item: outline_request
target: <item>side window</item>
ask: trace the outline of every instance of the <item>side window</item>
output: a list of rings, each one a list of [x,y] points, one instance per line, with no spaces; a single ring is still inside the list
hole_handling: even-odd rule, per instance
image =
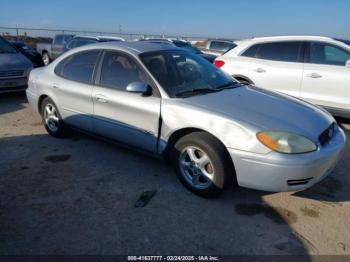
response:
[[[269,43],[261,44],[259,49],[258,49],[255,57],[258,58],[268,60],[278,61],[289,62],[298,62],[299,60],[299,54],[302,44],[302,42],[276,42],[274,43]]]
[[[93,72],[97,59],[100,50],[92,50],[90,51],[86,51],[77,53],[70,56],[62,61],[56,66],[55,71],[56,74],[65,78],[75,81],[89,84],[92,80]]]
[[[126,90],[127,85],[133,82],[142,82],[147,83],[147,79],[145,75],[136,63],[128,56],[119,52],[107,51],[104,56],[101,67],[100,79],[99,84],[102,86],[119,90]]]
[[[256,44],[252,46],[245,50],[241,55],[241,56],[250,57],[254,58],[256,55],[256,53],[258,49],[261,46],[258,44]]]
[[[341,66],[345,66],[346,62],[350,59],[350,52],[331,44],[316,42],[312,42],[311,44],[310,42],[309,61],[310,63],[319,64],[337,65]]]

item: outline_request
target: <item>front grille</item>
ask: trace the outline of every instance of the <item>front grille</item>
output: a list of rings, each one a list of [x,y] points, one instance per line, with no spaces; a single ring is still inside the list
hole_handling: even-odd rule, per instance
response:
[[[24,76],[24,71],[22,70],[9,70],[5,71],[0,71],[0,78],[11,77],[17,77]]]
[[[324,131],[323,131],[319,137],[319,141],[322,146],[325,145],[330,141],[334,134],[335,130],[335,123],[333,123]]]
[[[27,87],[27,85],[23,85],[23,86],[10,87],[0,88],[0,94],[3,93],[5,93],[15,91],[24,91]]]

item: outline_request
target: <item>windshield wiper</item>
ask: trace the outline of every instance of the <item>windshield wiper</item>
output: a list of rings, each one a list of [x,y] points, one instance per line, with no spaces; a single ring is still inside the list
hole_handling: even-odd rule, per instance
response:
[[[174,95],[177,97],[180,97],[185,95],[198,94],[203,94],[208,93],[221,91],[213,88],[196,88],[194,89],[186,90],[178,93]]]
[[[222,85],[217,86],[215,89],[221,90],[226,89],[234,88],[239,87],[245,85],[245,84],[237,82],[228,82],[230,83],[226,83]]]

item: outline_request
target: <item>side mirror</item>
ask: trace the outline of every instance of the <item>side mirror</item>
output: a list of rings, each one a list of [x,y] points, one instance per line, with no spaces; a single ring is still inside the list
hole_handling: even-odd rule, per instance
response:
[[[126,88],[126,91],[133,93],[139,93],[145,95],[149,95],[151,92],[151,90],[149,86],[142,82],[133,82],[129,84],[128,84]]]
[[[350,58],[346,63],[345,65],[346,67],[350,67]]]

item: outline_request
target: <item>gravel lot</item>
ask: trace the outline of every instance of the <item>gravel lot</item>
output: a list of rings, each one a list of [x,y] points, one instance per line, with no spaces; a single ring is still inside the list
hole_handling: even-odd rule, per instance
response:
[[[342,160],[332,175],[319,184],[306,191],[294,193],[269,193],[233,187],[215,200],[202,199],[185,190],[176,177],[172,169],[156,159],[80,134],[75,134],[65,139],[56,139],[49,136],[41,124],[41,120],[28,105],[24,94],[11,95],[0,95],[0,254],[189,254],[228,254],[350,254],[350,160],[350,146],[349,141]],[[144,190],[158,190],[146,207],[135,208],[135,203]],[[349,136],[350,126],[344,125]]]

